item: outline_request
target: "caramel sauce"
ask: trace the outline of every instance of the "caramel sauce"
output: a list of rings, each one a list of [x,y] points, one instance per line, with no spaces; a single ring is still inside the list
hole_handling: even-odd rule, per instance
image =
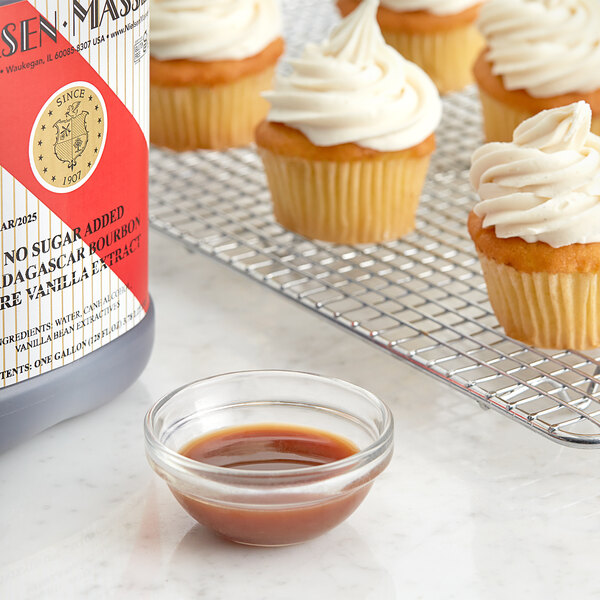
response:
[[[317,466],[345,458],[358,452],[358,448],[348,440],[319,430],[289,425],[269,424],[256,425],[227,428],[196,439],[181,449],[180,454],[197,461],[221,467],[236,469],[245,469],[265,471]]]
[[[196,439],[180,450],[180,454],[203,463],[235,470],[242,469],[256,471],[258,476],[264,476],[268,471],[277,470],[299,469],[327,464],[350,456],[358,452],[358,448],[347,439],[320,430],[284,424],[261,424],[224,429]],[[249,508],[187,497],[174,490],[174,494],[180,503],[197,521],[229,539],[246,544],[275,546],[297,543],[314,537],[342,522],[361,502],[371,487],[367,484],[334,497],[316,497],[303,506],[288,508],[268,504],[268,490]],[[323,474],[315,474],[315,481],[323,478]]]

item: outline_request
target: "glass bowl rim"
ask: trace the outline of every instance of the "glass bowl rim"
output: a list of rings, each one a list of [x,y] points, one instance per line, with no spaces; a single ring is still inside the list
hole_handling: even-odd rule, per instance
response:
[[[279,369],[266,369],[264,370],[244,370],[221,373],[187,383],[166,394],[153,404],[146,414],[144,420],[144,433],[147,451],[153,463],[159,457],[160,462],[165,462],[188,473],[192,472],[199,476],[206,475],[221,476],[238,480],[251,480],[255,485],[260,480],[266,480],[272,485],[274,479],[283,480],[311,477],[318,475],[334,475],[339,471],[343,472],[362,464],[368,464],[393,447],[393,431],[394,423],[392,411],[380,398],[371,392],[357,385],[338,378],[302,371]],[[250,469],[234,469],[212,465],[189,458],[169,448],[158,439],[153,426],[156,415],[166,404],[182,391],[196,385],[240,375],[277,375],[306,377],[332,383],[365,396],[382,412],[383,420],[377,439],[358,452],[345,458],[321,465],[288,469],[275,469],[264,472]],[[282,401],[279,404],[293,405],[295,403]],[[265,401],[276,406],[278,401]],[[322,408],[315,404],[314,410]]]

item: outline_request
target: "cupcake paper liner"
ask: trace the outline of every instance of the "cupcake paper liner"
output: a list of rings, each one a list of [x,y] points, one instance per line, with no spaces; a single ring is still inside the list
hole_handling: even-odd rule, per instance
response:
[[[430,157],[407,157],[346,161],[319,161],[280,155],[259,147],[271,193],[275,217],[281,225],[306,237],[347,244],[381,242],[396,239],[412,231],[415,227],[415,216]]]
[[[479,253],[482,268],[490,301],[497,318],[508,336],[537,347],[557,349],[587,349],[600,346],[600,273],[547,273],[543,272],[527,273],[497,262]]]
[[[513,133],[514,129],[523,121],[531,117],[535,114],[523,109],[519,109],[503,103],[493,98],[479,88],[479,92],[482,108],[484,134],[487,142],[497,141],[504,142],[508,142],[512,141]]]
[[[267,115],[269,104],[260,96],[261,92],[271,88],[274,74],[274,66],[257,74],[246,77],[231,83],[209,87],[202,86],[172,87],[150,85],[150,138],[152,143],[179,151],[201,148],[218,149],[247,145],[253,141],[255,126]]]
[[[445,31],[424,33],[384,30],[382,32],[387,43],[395,48],[408,60],[414,62],[426,71],[437,86],[441,94],[459,90],[473,82],[472,68],[476,58],[484,45],[483,39],[473,24]]]
[[[487,142],[497,141],[502,142],[508,142],[512,141],[514,129],[523,121],[535,115],[536,113],[524,109],[518,108],[502,102],[492,97],[485,92],[479,87],[479,94],[482,107],[484,134]],[[592,117],[591,131],[600,136],[600,115]]]

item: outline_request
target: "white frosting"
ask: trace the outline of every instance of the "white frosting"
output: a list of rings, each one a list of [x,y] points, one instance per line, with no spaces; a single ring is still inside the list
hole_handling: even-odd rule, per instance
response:
[[[600,88],[600,0],[491,0],[483,5],[479,16],[478,25],[486,40],[489,51],[486,58],[492,63],[492,73],[501,76],[507,90],[524,89],[533,97],[549,97],[573,92],[586,93]]]
[[[600,242],[600,137],[590,133],[591,109],[584,101],[541,112],[524,122],[515,129],[512,143],[488,143],[473,153],[470,178],[482,201],[473,208],[477,215],[484,217],[483,227],[495,226],[495,235],[500,238],[519,237],[530,243],[540,241],[556,247],[577,243]]]
[[[436,15],[444,15],[457,14],[477,4],[479,4],[484,0],[381,0],[381,5],[398,12],[404,12],[424,10]]]
[[[359,7],[334,28],[329,39],[319,45],[309,44],[300,59],[290,61],[294,71],[288,76],[277,76],[274,91],[263,94],[273,104],[267,120],[286,124],[301,131],[316,146],[329,146],[351,142],[379,151],[394,151],[412,147],[426,139],[435,129],[441,117],[441,103],[437,89],[429,77],[417,66],[407,61],[395,50],[385,43],[376,20],[378,0],[364,0]]]
[[[187,59],[201,61],[228,60],[239,60],[258,54],[275,39],[281,36],[281,17],[277,0],[151,0],[150,42],[152,55],[160,60]]]

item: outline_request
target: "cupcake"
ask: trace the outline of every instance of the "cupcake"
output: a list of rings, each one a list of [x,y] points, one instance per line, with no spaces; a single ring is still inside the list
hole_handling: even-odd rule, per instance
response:
[[[152,143],[180,151],[200,148],[221,149],[249,144],[253,139],[254,129],[267,113],[269,104],[261,97],[261,92],[271,88],[276,64],[283,51],[280,15],[277,0],[151,0],[150,117],[150,138]]]
[[[537,347],[583,349],[600,346],[600,137],[590,132],[592,112],[588,104],[581,101],[567,106],[543,111],[525,121],[515,129],[512,143],[494,142],[482,146],[473,154],[470,178],[481,199],[469,216],[468,227],[479,256],[491,303],[498,320],[509,336]]]
[[[458,90],[473,82],[472,68],[475,60],[483,46],[483,40],[475,25],[481,4],[484,0],[382,0],[377,17],[385,40],[407,59],[414,62],[426,71],[433,80],[441,93],[445,93]],[[337,6],[344,17],[359,5],[361,0],[337,0]]]
[[[268,116],[256,129],[256,143],[265,167],[276,218],[284,227],[308,237],[341,243],[383,242],[401,237],[414,229],[416,210],[431,155],[435,147],[433,132],[441,118],[441,103],[435,85],[419,67],[403,59],[399,53],[385,43],[376,21],[377,0],[366,0],[354,12],[334,28],[329,39],[320,44],[309,44],[300,58],[291,62],[291,75],[277,77],[274,90],[263,95],[272,103]]]
[[[583,100],[590,105],[592,112],[592,131],[600,135],[600,2],[596,0],[491,0],[482,7],[478,25],[485,39],[486,47],[475,62],[474,73],[479,89],[483,111],[485,136],[488,141],[510,141],[515,127],[524,120],[543,110],[566,105]]]

